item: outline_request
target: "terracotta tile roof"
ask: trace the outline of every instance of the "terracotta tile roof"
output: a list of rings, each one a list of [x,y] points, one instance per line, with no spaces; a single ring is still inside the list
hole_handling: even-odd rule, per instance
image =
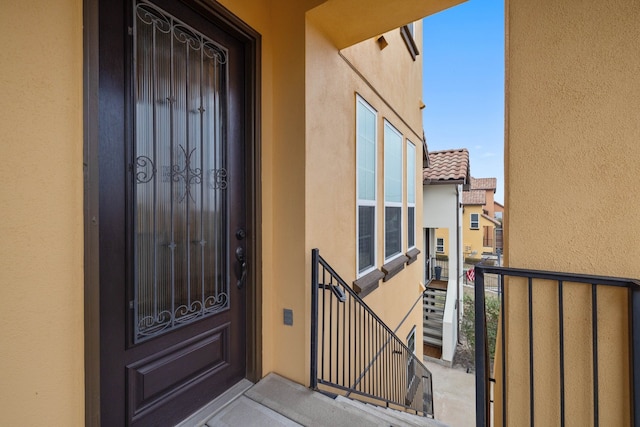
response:
[[[486,219],[490,221],[496,225],[501,225],[501,223],[497,220],[485,214],[482,214],[481,216]]]
[[[423,169],[423,183],[435,182],[458,181],[468,182],[469,176],[469,154],[466,148],[436,151],[429,152],[428,163],[429,167]]]
[[[496,178],[472,178],[470,183],[471,185],[470,190],[494,190],[495,191],[497,186],[497,182]]]
[[[470,190],[468,191],[462,191],[462,204],[469,205],[484,205],[486,202],[486,190]]]

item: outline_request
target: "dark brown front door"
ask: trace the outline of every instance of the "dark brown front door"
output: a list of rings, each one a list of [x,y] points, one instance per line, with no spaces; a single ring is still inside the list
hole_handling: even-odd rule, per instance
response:
[[[100,249],[100,360],[101,425],[173,425],[246,376],[246,313],[250,244],[247,207],[247,105],[249,96],[246,48],[241,40],[207,4],[163,0],[104,1],[100,3],[99,99]]]

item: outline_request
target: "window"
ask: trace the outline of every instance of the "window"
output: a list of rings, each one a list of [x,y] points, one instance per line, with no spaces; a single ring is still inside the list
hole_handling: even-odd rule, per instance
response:
[[[403,176],[402,171],[403,167],[402,154],[402,136],[389,122],[385,121],[384,126],[384,187],[385,209],[385,260],[393,257],[401,252],[402,248],[402,192]]]
[[[484,226],[483,229],[483,246],[486,247],[493,247],[493,231],[491,227],[489,226]]]
[[[357,238],[358,246],[357,257],[358,273],[361,274],[374,267],[375,260],[376,200],[376,160],[377,138],[376,134],[377,122],[377,112],[362,99],[358,96],[356,110],[356,120],[357,196]]]
[[[436,247],[436,252],[440,253],[444,253],[445,249],[444,248],[444,238],[437,238]]]
[[[400,30],[401,36],[406,45],[407,48],[411,56],[415,62],[417,55],[419,55],[419,51],[417,45],[415,41],[415,33],[414,22],[401,27]]]
[[[407,247],[411,248],[415,247],[415,203],[416,177],[415,173],[416,151],[415,146],[409,141],[407,141]]]
[[[471,213],[473,214],[470,214],[470,228],[473,229],[479,229],[479,214],[475,213]]]
[[[415,324],[407,337],[407,346],[412,353],[415,354],[416,348],[415,343],[415,339],[416,327]]]
[[[410,356],[407,362],[407,384],[409,385],[409,389],[411,389],[411,385],[414,380],[416,380],[415,375],[416,362],[415,361],[416,359]],[[416,349],[415,342],[415,338],[416,326],[414,326],[411,331],[407,337],[407,346],[411,353],[411,354],[415,355]]]

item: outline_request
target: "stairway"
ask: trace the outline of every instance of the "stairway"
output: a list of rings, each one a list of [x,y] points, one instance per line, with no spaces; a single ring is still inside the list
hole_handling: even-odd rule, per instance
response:
[[[442,336],[443,320],[446,297],[446,290],[430,287],[424,292],[423,299],[424,314],[423,333],[423,340],[425,344],[435,347],[442,347]]]
[[[405,412],[376,406],[339,396],[333,398],[317,392],[272,373],[254,385],[245,379],[218,398],[179,424],[178,427],[251,426],[309,426],[328,427],[385,426],[412,427],[416,426],[437,427],[446,427],[446,425],[436,420],[415,415]]]

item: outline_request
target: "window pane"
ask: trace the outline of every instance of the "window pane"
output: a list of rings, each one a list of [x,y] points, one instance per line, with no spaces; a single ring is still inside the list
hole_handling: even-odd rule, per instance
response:
[[[410,248],[415,246],[415,207],[409,205],[408,210],[408,221],[407,225],[408,229],[408,233],[407,246]]]
[[[408,142],[407,145],[407,203],[415,203],[415,194],[416,178],[415,171],[416,151],[415,147],[412,143]]]
[[[385,122],[384,139],[384,166],[385,188],[385,202],[391,202],[402,203],[402,137],[390,124]]]
[[[358,271],[360,272],[374,265],[374,248],[375,206],[358,206]]]
[[[401,249],[401,207],[385,207],[385,259],[396,254],[400,253]]]
[[[479,221],[478,214],[471,214],[470,217],[470,227],[473,228],[478,228],[479,226]]]
[[[376,142],[376,115],[374,111],[369,108],[360,100],[357,101],[357,145],[358,193],[357,197],[361,200],[375,200],[375,164]]]

